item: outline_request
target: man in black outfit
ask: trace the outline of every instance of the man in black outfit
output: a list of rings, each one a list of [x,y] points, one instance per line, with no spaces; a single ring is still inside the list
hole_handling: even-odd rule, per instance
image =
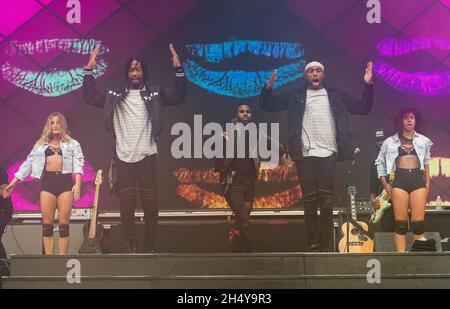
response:
[[[86,103],[104,110],[107,131],[112,135],[114,143],[110,174],[111,183],[110,187],[118,194],[120,202],[120,213],[125,239],[125,245],[127,253],[137,253],[137,242],[134,227],[134,214],[137,192],[140,196],[144,212],[145,230],[145,237],[144,252],[155,252],[158,211],[156,186],[157,180],[157,163],[158,151],[157,146],[164,121],[164,111],[166,107],[178,105],[184,102],[187,94],[187,82],[179,59],[174,47],[170,44],[172,65],[174,72],[174,87],[170,89],[147,85],[148,70],[144,60],[139,57],[133,57],[128,60],[124,68],[126,87],[122,89],[103,92],[97,91],[94,78],[94,71],[97,57],[100,52],[100,46],[94,49],[85,70],[83,84],[83,92]]]
[[[235,145],[237,140],[237,135],[243,134],[242,138],[245,138],[245,158],[238,158],[236,155],[236,147],[234,153],[234,158],[215,159],[215,171],[220,173],[220,181],[222,191],[229,206],[233,211],[235,215],[235,228],[230,231],[229,239],[232,244],[232,248],[233,252],[252,252],[254,248],[250,231],[250,215],[254,198],[255,183],[258,174],[260,161],[259,158],[251,158],[250,153],[250,148],[257,146],[257,140],[250,140],[249,136],[245,136],[246,130],[240,130],[238,125],[235,134]],[[252,114],[250,106],[245,104],[237,106],[234,122],[243,124],[242,129],[251,122]],[[225,140],[229,137],[224,133]]]
[[[1,240],[3,234],[7,224],[8,224],[12,217],[13,209],[12,204],[11,197],[4,199],[1,194],[8,184],[8,180],[6,171],[0,166],[0,259],[4,259],[7,258],[6,252]]]
[[[373,103],[373,85],[372,62],[367,63],[364,78],[365,85],[360,101],[342,90],[324,87],[325,70],[323,64],[314,60],[305,66],[305,76],[308,83],[291,92],[282,93],[277,96],[272,95],[272,87],[275,83],[277,78],[277,70],[274,71],[265,87],[263,87],[260,97],[260,106],[263,110],[274,113],[287,110],[290,155],[295,162],[298,178],[302,189],[305,215],[306,237],[308,245],[307,250],[312,252],[323,251],[335,251],[333,236],[332,196],[336,162],[344,160],[352,160],[354,151],[348,121],[348,113],[362,115],[367,115],[371,110]],[[320,211],[320,221],[317,212],[318,207]]]

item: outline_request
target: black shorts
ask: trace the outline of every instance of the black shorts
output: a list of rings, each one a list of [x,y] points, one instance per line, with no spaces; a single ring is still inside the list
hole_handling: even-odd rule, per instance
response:
[[[423,171],[418,168],[414,169],[406,169],[398,168],[395,172],[395,176],[393,184],[393,188],[398,188],[410,193],[418,189],[426,188],[424,175]]]
[[[41,191],[49,192],[57,197],[64,192],[68,192],[72,191],[73,184],[72,175],[70,174],[63,174],[60,172],[53,172],[45,171],[43,177]]]

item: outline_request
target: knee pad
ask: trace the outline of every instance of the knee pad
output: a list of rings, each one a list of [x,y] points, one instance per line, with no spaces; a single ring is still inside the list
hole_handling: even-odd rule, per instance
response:
[[[42,233],[44,237],[51,237],[53,236],[53,232],[54,226],[53,224],[43,224],[42,227]]]
[[[395,233],[399,234],[400,235],[406,235],[408,230],[408,221],[395,221]]]
[[[62,237],[69,237],[69,224],[60,224],[59,227],[59,236]]]
[[[118,195],[120,199],[136,198],[136,189],[132,187],[129,188],[125,188],[118,191]]]
[[[136,192],[135,188],[127,188],[119,191],[118,192],[119,199],[120,203],[120,208],[126,208],[126,209],[130,208],[130,207],[134,209],[136,200]]]
[[[306,203],[316,203],[318,198],[318,196],[317,192],[313,192],[311,193],[310,193],[303,195],[303,201]]]
[[[411,231],[416,235],[422,235],[424,232],[424,221],[412,221],[411,224]]]
[[[249,216],[251,212],[253,207],[253,203],[251,202],[245,202],[246,210],[248,212]]]

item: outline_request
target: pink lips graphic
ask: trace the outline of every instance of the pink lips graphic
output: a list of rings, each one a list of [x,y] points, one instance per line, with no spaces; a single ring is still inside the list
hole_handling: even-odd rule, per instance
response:
[[[374,63],[374,71],[377,76],[392,87],[405,92],[427,96],[433,96],[442,95],[450,93],[450,70],[441,70],[413,72],[408,72],[402,71],[390,65],[382,60],[379,60]],[[424,38],[402,39],[400,40],[389,38],[378,43],[377,48],[379,55],[385,57],[399,57],[421,51],[429,50],[434,48],[442,50],[450,50],[450,40],[438,38]]]

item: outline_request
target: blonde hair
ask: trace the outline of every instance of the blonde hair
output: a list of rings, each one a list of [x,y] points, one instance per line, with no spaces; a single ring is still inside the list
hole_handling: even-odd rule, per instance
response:
[[[71,138],[67,130],[67,123],[66,119],[62,113],[58,112],[53,112],[48,116],[44,127],[41,135],[36,144],[40,146],[46,143],[49,143],[53,136],[51,126],[51,122],[53,117],[58,117],[60,124],[61,138],[67,142],[71,142]]]

